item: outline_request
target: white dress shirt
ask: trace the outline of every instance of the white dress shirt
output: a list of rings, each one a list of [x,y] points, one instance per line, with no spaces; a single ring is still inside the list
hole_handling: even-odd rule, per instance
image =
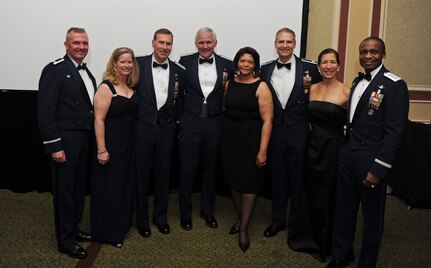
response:
[[[167,58],[164,62],[160,63],[161,64],[167,64],[168,68],[164,69],[160,67],[152,67],[153,84],[156,98],[157,110],[160,110],[161,107],[163,107],[167,100],[168,95],[169,77],[169,63]],[[154,61],[158,62],[154,59],[154,56],[152,56],[152,61],[151,66]]]
[[[208,95],[212,92],[215,86],[217,79],[217,73],[216,66],[215,57],[212,58],[214,59],[212,64],[208,63],[204,63],[200,64],[198,62],[198,70],[199,80],[202,91],[203,94],[205,98],[204,103],[207,103],[206,98],[207,100]]]
[[[281,104],[283,109],[284,109],[291,94],[295,81],[296,65],[296,61],[293,55],[287,63],[291,63],[291,70],[283,67],[279,69],[275,65],[270,81],[276,93],[277,97]],[[277,61],[281,62],[280,60]]]

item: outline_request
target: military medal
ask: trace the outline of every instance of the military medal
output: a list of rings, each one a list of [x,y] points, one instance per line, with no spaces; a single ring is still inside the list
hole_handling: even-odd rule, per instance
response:
[[[174,99],[176,100],[178,96],[179,89],[179,85],[178,76],[176,72],[175,74],[175,79],[174,94]]]
[[[374,112],[379,109],[380,106],[382,102],[384,96],[385,95],[380,92],[385,88],[383,87],[385,86],[381,85],[377,87],[380,88],[376,91],[372,92],[370,97],[368,107],[370,108],[368,111],[368,115],[370,116],[374,115]]]
[[[309,91],[311,86],[312,78],[309,74],[309,70],[305,71],[305,76],[304,74],[303,79],[304,93],[307,94],[308,94]]]
[[[223,70],[222,79],[222,83],[223,87],[224,87],[228,79],[228,73],[226,69]]]

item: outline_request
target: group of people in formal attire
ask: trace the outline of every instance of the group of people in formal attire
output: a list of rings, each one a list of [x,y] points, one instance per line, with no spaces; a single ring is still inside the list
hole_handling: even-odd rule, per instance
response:
[[[382,237],[387,175],[391,168],[401,143],[408,113],[408,94],[406,82],[386,69],[382,62],[386,55],[384,41],[377,37],[368,37],[359,44],[359,59],[364,71],[356,77],[351,88],[336,79],[340,64],[338,52],[328,47],[319,54],[317,63],[295,56],[296,38],[294,31],[285,27],[276,32],[274,46],[279,58],[261,65],[258,52],[252,47],[242,47],[231,61],[215,53],[218,38],[212,29],[205,27],[198,30],[195,37],[196,53],[181,57],[178,64],[169,58],[173,45],[173,33],[165,28],[157,29],[152,40],[153,54],[136,58],[133,50],[126,47],[115,48],[108,62],[102,83],[97,87],[94,77],[83,62],[89,47],[89,39],[84,28],[69,28],[65,39],[66,56],[45,66],[40,77],[38,100],[38,118],[41,135],[46,151],[52,157],[53,195],[56,237],[59,251],[73,258],[86,258],[87,252],[78,242],[97,241],[121,248],[131,224],[132,214],[136,210],[136,225],[141,236],[148,238],[151,234],[148,200],[150,184],[154,184],[152,222],[162,234],[170,234],[170,227],[167,217],[170,182],[176,141],[179,149],[179,189],[180,225],[186,232],[193,228],[191,199],[196,177],[201,179],[201,198],[199,214],[209,228],[218,228],[215,216],[217,171],[221,166],[226,184],[229,188],[237,216],[228,234],[238,234],[238,245],[244,253],[251,247],[248,230],[257,196],[264,188],[264,169],[268,168],[272,183],[272,219],[262,235],[272,237],[287,228],[287,241],[290,249],[308,253],[321,262],[333,256],[327,267],[347,267],[353,260],[353,241],[359,204],[364,216],[364,236],[357,267],[375,267]],[[80,230],[79,225],[84,207],[87,181],[91,175],[91,234]]]

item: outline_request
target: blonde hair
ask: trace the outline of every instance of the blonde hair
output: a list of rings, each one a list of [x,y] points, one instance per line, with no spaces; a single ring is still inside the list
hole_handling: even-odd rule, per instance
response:
[[[121,47],[114,50],[107,64],[106,70],[103,75],[103,80],[108,80],[115,85],[119,83],[119,77],[114,64],[118,61],[120,56],[128,53],[132,55],[133,66],[132,71],[126,80],[126,84],[131,88],[137,85],[140,79],[138,63],[137,62],[132,49],[125,47]]]

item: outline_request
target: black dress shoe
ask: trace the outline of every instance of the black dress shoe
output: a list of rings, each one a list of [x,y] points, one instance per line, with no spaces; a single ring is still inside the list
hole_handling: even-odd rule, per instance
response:
[[[184,218],[186,219],[181,219],[180,224],[180,225],[183,229],[187,231],[192,229],[193,227],[191,218]]]
[[[161,224],[157,225],[158,231],[163,234],[169,234],[170,232],[170,227],[168,223],[164,223],[166,224]]]
[[[243,253],[244,253],[248,250],[250,243],[248,242],[246,243],[239,243],[239,246]]]
[[[144,237],[145,238],[149,238],[151,235],[151,230],[149,226],[147,225],[145,226],[141,229],[138,231],[140,235]]]
[[[206,225],[211,228],[217,228],[218,226],[217,220],[212,216],[209,216],[202,213],[200,213],[200,217],[205,220]]]
[[[231,228],[229,232],[229,235],[231,235],[235,234],[239,232],[239,228],[240,222],[238,221],[237,220]]]
[[[79,231],[76,236],[76,240],[79,242],[91,242],[93,240],[91,234],[86,232],[80,231]]]
[[[122,248],[123,246],[123,242],[112,242],[110,243],[113,247],[118,248]]]
[[[272,224],[266,228],[264,232],[264,236],[267,237],[272,237],[278,234],[278,232],[283,230],[287,227],[284,225],[276,225]]]
[[[248,249],[250,244],[248,236],[248,232],[246,230],[245,232],[241,232],[239,235],[239,246],[243,253],[245,253]]]
[[[59,247],[59,251],[66,254],[71,258],[75,258],[82,259],[87,257],[87,252],[85,249],[78,245],[76,245],[69,248],[63,248]]]

